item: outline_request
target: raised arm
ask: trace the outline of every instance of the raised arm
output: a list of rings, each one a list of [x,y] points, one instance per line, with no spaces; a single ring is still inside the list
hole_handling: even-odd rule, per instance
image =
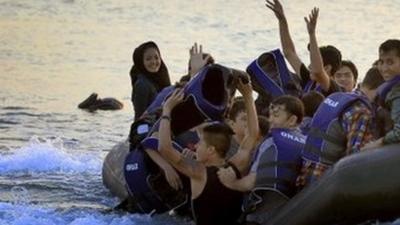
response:
[[[280,38],[283,52],[286,58],[292,67],[295,71],[296,74],[300,76],[300,69],[302,64],[303,64],[301,60],[296,52],[294,43],[293,42],[289,31],[289,27],[284,12],[283,8],[281,4],[278,0],[273,0],[273,2],[270,0],[266,0],[266,6],[273,11],[279,22],[279,24]]]
[[[211,56],[207,54],[205,58],[203,58],[203,54],[202,45],[199,45],[199,48],[196,42],[194,44],[190,50],[189,52],[190,54],[190,58],[189,62],[190,66],[189,74],[191,78],[202,68],[205,66],[211,57]]]
[[[247,171],[250,163],[252,150],[254,149],[257,140],[259,135],[259,127],[258,118],[252,94],[252,87],[249,81],[246,85],[239,79],[238,89],[243,96],[245,102],[247,114],[247,123],[248,131],[245,136],[241,143],[238,151],[229,161],[234,164],[240,172],[241,174],[245,174]]]
[[[320,84],[321,88],[326,91],[328,91],[330,86],[330,80],[329,76],[325,70],[324,67],[323,61],[318,45],[316,35],[316,26],[319,12],[319,8],[314,8],[309,16],[304,18],[305,22],[306,22],[307,28],[309,34],[310,42],[310,50],[311,72],[311,79],[315,81]]]
[[[183,89],[176,89],[164,104],[163,109],[160,125],[159,132],[159,146],[158,148],[162,156],[168,161],[179,171],[189,177],[193,179],[202,179],[201,175],[202,175],[205,170],[204,166],[196,161],[195,161],[184,156],[173,148],[171,137],[171,127],[170,123],[171,117],[170,117],[172,109],[178,104],[182,101],[184,96]]]

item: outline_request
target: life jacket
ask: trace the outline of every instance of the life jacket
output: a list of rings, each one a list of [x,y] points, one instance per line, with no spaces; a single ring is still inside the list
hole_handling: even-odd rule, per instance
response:
[[[153,101],[150,105],[146,110],[146,113],[149,114],[154,113],[156,110],[161,108],[162,106],[162,104],[166,99],[173,91],[175,88],[175,86],[168,86],[161,90],[161,92],[157,94],[157,95]]]
[[[133,199],[137,208],[139,209],[141,213],[162,213],[185,204],[188,200],[188,192],[182,191],[176,191],[170,187],[164,177],[155,164],[149,157],[144,150],[145,148],[158,149],[158,139],[153,137],[148,137],[143,140],[140,145],[129,153],[125,160],[124,169],[124,174],[128,192]],[[173,147],[178,151],[182,151],[183,148],[177,143],[173,142]]]
[[[387,95],[392,89],[395,85],[400,83],[400,75],[399,75],[397,76],[396,76],[390,80],[385,82],[378,87],[377,91],[378,101],[381,106],[386,108],[388,107],[385,103],[385,102]]]
[[[319,84],[312,80],[309,80],[306,84],[303,90],[303,92],[304,94],[309,92],[314,91],[321,93],[322,93],[322,88]]]
[[[266,149],[262,154],[257,169],[257,173],[255,187],[252,191],[263,190],[272,190],[279,192],[288,197],[292,197],[295,192],[295,182],[301,163],[301,152],[305,143],[305,136],[298,131],[293,129],[273,128],[270,133],[271,136],[264,141],[257,149],[258,153],[256,154],[260,154],[260,149]]]
[[[344,156],[346,147],[346,134],[343,130],[340,121],[341,116],[349,106],[356,102],[360,101],[372,110],[369,100],[364,96],[353,92],[351,93],[345,93],[337,92],[328,96],[318,108],[311,122],[311,127],[308,134],[304,148],[303,155],[305,160],[331,165]]]
[[[313,117],[303,117],[303,119],[299,127],[302,133],[307,136],[308,133],[310,129],[312,118]]]
[[[246,214],[250,213],[256,210],[260,204],[264,204],[260,207],[274,208],[282,204],[282,199],[287,200],[294,196],[296,190],[295,183],[297,177],[301,166],[301,152],[304,146],[305,140],[305,136],[298,130],[278,128],[273,128],[270,132],[270,136],[266,137],[262,143],[257,147],[255,157],[260,159],[259,160],[257,168],[255,186],[250,193],[245,199],[242,210]],[[264,194],[269,194],[265,191],[271,191],[277,195],[276,201],[273,201],[263,198]]]
[[[286,65],[284,58],[279,49],[277,49],[272,51],[264,53],[251,63],[247,68],[247,72],[250,76],[253,84],[260,87],[255,89],[265,92],[264,94],[268,94],[275,98],[287,94],[291,94],[293,90],[288,90],[295,88],[295,82]],[[273,61],[277,75],[276,79],[273,79],[269,73],[263,69],[266,58],[269,55],[273,57]]]
[[[171,188],[167,182],[164,176],[158,167],[148,156],[144,149],[149,149],[158,150],[158,139],[150,135],[158,129],[159,121],[158,116],[153,113],[136,121],[132,124],[129,137],[130,147],[130,152],[125,159],[124,168],[124,175],[130,197],[130,204],[133,204],[137,212],[142,213],[152,213],[150,212],[161,213],[170,210],[190,202],[187,188],[189,187],[189,180],[181,175],[181,179],[184,184],[184,190],[177,191]],[[190,135],[186,132],[181,135],[187,134],[187,136],[178,138],[181,143],[173,142],[173,147],[178,151],[182,151],[183,147],[190,147],[192,142],[197,142],[197,136]]]
[[[210,120],[214,121],[217,120],[221,121],[227,108],[228,102],[235,89],[235,79],[232,70],[226,67],[217,64],[213,64],[204,67],[185,85],[184,90],[185,97],[183,101],[174,108],[171,113],[171,129],[173,134],[177,135],[200,124],[206,120]]]

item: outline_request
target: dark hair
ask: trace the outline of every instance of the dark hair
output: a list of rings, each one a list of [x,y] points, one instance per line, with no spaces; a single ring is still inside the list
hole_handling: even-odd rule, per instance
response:
[[[400,57],[400,40],[396,39],[389,39],[382,43],[379,48],[379,52],[381,52],[386,53],[394,50],[395,51],[396,51],[397,56]]]
[[[225,157],[227,151],[229,150],[231,142],[231,138],[234,133],[232,129],[227,124],[220,122],[215,122],[203,128],[203,137],[206,144],[209,145],[213,146],[220,157],[223,158]]]
[[[319,106],[323,101],[325,97],[320,93],[316,91],[311,91],[307,93],[301,98],[301,100],[303,103],[305,112],[305,116],[309,117],[313,117]]]
[[[171,85],[169,74],[166,66],[161,57],[161,54],[159,49],[155,42],[151,41],[142,44],[137,47],[134,51],[132,57],[134,65],[132,67],[130,71],[130,75],[131,79],[132,87],[134,87],[139,74],[146,76],[156,87],[157,91],[161,91],[163,88]],[[160,56],[161,61],[161,65],[159,71],[155,73],[152,73],[146,70],[143,61],[145,51],[150,48],[155,48]]]
[[[344,67],[345,66],[349,68],[353,74],[354,79],[357,83],[358,75],[358,71],[354,63],[349,60],[344,60],[341,62],[341,66],[340,68]]]
[[[287,95],[282,95],[274,100],[272,103],[274,105],[281,105],[285,106],[285,111],[296,116],[297,118],[297,123],[301,123],[304,116],[304,106],[302,102],[299,98],[293,96]]]
[[[229,111],[228,115],[228,119],[235,121],[235,120],[237,116],[240,112],[245,112],[246,110],[246,106],[244,101],[242,97],[236,97],[233,101],[233,103]]]
[[[340,68],[342,59],[341,52],[335,47],[331,45],[327,45],[329,46],[324,46],[320,47],[320,51],[323,61],[324,65],[331,65],[332,69],[331,70],[331,75],[332,75]]]
[[[266,137],[266,136],[268,133],[270,128],[270,124],[268,118],[266,116],[258,115],[259,126],[260,134],[262,137]]]
[[[367,71],[367,72],[362,82],[362,86],[363,85],[370,89],[375,89],[379,87],[383,82],[384,84],[384,80],[381,74],[377,68],[373,67]]]

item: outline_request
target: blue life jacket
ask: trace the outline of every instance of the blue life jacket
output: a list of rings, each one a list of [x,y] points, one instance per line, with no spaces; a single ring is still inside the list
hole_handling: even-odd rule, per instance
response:
[[[400,83],[400,75],[399,75],[397,76],[396,76],[392,79],[388,81],[385,82],[378,87],[377,91],[378,101],[381,106],[386,108],[387,107],[385,103],[385,102],[387,95],[395,85]]]
[[[308,133],[310,129],[311,125],[312,117],[303,117],[303,119],[300,125],[299,126],[300,129],[303,134],[307,136]]]
[[[312,80],[309,80],[305,86],[303,90],[303,93],[307,93],[311,91],[315,91],[321,93],[322,93],[322,88],[319,84]]]
[[[266,138],[262,144],[257,148],[257,154],[260,154],[260,149],[266,149],[261,155],[257,170],[255,188],[252,190],[254,193],[260,190],[271,190],[279,193],[289,198],[295,195],[295,182],[301,166],[301,152],[304,146],[306,138],[298,129],[292,129],[274,128],[270,131],[271,136]]]
[[[162,107],[162,104],[166,99],[173,91],[175,88],[175,86],[168,86],[161,90],[160,94],[159,92],[158,94],[150,105],[146,110],[146,111],[148,114],[153,113],[158,109]]]
[[[368,99],[364,96],[353,92],[351,93],[346,93],[338,92],[330,95],[323,101],[317,110],[311,122],[311,127],[309,131],[303,153],[303,158],[309,161],[323,163],[327,165],[332,165],[337,161],[344,156],[347,142],[347,134],[343,129],[340,120],[342,114],[346,111],[348,107],[355,103],[360,101],[372,110],[372,107]]]
[[[274,98],[282,95],[289,94],[287,88],[291,84],[293,85],[295,82],[288,69],[284,58],[279,49],[277,49],[272,51],[264,53],[255,60],[247,67],[247,71],[250,76],[253,83],[260,86],[266,93],[271,95]],[[273,55],[274,62],[278,75],[279,84],[273,79],[272,79],[270,74],[263,70],[260,60],[266,56],[264,55]]]
[[[187,84],[184,89],[185,97],[188,98],[193,98],[195,104],[197,108],[207,119],[214,120],[221,120],[226,109],[228,101],[228,88],[227,81],[228,77],[232,74],[232,70],[217,64],[213,64],[205,67],[196,74]],[[212,96],[208,93],[213,91],[218,91],[219,96]],[[210,82],[213,80],[219,83],[219,87],[217,84]],[[213,90],[210,88],[218,88],[221,90]],[[206,84],[206,79],[208,79],[208,83]],[[210,87],[215,84],[215,87]]]
[[[172,205],[168,200],[164,199],[162,195],[156,191],[151,183],[152,180],[157,179],[157,176],[164,176],[163,174],[155,173],[154,164],[143,149],[147,148],[154,149],[158,149],[158,139],[153,137],[148,137],[143,140],[140,147],[139,146],[134,150],[129,153],[125,160],[124,169],[124,174],[128,192],[133,199],[136,205],[142,213],[150,213],[154,212],[159,213],[163,213],[184,203],[185,202],[177,202],[176,205]],[[177,151],[181,151],[183,148],[173,141],[173,146]],[[180,193],[184,195],[188,193]]]
[[[172,110],[171,115],[171,129],[174,136],[178,135],[200,124],[206,120],[220,121],[223,120],[224,114],[227,108],[228,102],[233,93],[236,88],[235,82],[236,80],[232,70],[226,67],[216,64],[205,66],[202,70],[201,70],[185,85],[184,89],[185,99]]]

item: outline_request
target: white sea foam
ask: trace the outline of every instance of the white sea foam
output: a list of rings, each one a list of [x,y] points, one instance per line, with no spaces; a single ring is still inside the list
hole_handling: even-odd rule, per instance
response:
[[[75,152],[69,152],[63,147],[63,143],[61,139],[57,138],[53,140],[45,139],[41,139],[37,137],[33,137],[26,146],[17,149],[13,149],[5,154],[0,155],[0,173],[2,174],[12,172],[72,172],[70,173],[77,172],[100,173],[102,164],[102,160],[100,156],[93,154],[82,153],[78,154]]]

